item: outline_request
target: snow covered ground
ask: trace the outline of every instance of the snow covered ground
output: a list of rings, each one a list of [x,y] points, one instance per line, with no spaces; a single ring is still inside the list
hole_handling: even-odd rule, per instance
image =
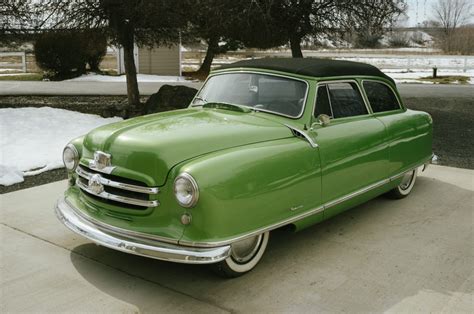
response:
[[[432,70],[428,70],[422,71],[424,70],[410,71],[410,72],[392,69],[380,69],[387,75],[394,79],[397,84],[406,83],[415,83],[430,84],[434,84],[433,82],[429,81],[420,80],[420,78],[432,77]],[[459,71],[448,70],[444,71],[439,69],[438,76],[465,76],[471,79],[466,83],[470,84],[474,84],[474,70],[468,70],[467,72]]]
[[[64,147],[70,140],[86,133],[92,129],[105,124],[122,120],[121,118],[103,118],[96,115],[86,114],[60,109],[45,107],[41,108],[12,108],[0,109],[0,185],[10,185],[24,181],[23,176],[35,175],[45,171],[63,167],[62,158],[62,151]]]
[[[71,81],[78,82],[83,81],[92,82],[90,81],[97,82],[126,82],[126,76],[124,75],[117,76],[101,75],[93,73],[89,73],[91,74],[86,74],[79,77],[67,80],[65,81]],[[137,78],[138,82],[182,82],[189,81],[185,77],[179,76],[166,76],[143,74],[137,74]]]

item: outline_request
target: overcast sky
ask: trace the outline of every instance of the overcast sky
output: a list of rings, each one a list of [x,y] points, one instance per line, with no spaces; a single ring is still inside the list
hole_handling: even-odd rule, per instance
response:
[[[408,8],[407,14],[408,16],[407,26],[415,26],[419,23],[421,23],[426,20],[433,19],[432,8],[433,4],[437,2],[437,0],[407,0]],[[471,18],[471,23],[474,23],[474,18]],[[474,1],[474,0],[470,0],[470,1]]]
[[[407,13],[408,17],[407,26],[415,26],[419,23],[432,18],[431,6],[436,0],[407,0],[408,8]]]

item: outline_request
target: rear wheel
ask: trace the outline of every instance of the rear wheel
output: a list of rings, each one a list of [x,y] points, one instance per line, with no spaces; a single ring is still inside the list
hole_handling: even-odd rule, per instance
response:
[[[417,174],[417,169],[412,170],[412,171],[405,173],[400,184],[398,186],[387,193],[387,196],[394,199],[400,199],[405,197],[409,195],[412,190],[416,180]]]
[[[269,232],[265,232],[257,236],[242,240],[231,244],[231,253],[229,257],[223,261],[213,265],[213,270],[220,276],[228,278],[232,278],[240,276],[252,270],[258,263],[261,259],[266,249],[269,238]]]

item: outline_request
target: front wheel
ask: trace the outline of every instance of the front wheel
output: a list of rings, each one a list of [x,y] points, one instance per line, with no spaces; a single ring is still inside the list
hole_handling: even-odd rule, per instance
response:
[[[269,238],[269,232],[265,232],[257,236],[242,240],[231,244],[231,253],[228,258],[216,264],[212,265],[215,272],[222,277],[231,278],[238,277],[252,270],[258,263],[261,259],[266,249]]]
[[[387,196],[394,199],[400,199],[405,197],[409,195],[412,190],[416,180],[417,174],[417,169],[412,170],[412,171],[405,173],[400,184],[398,186],[387,193]]]

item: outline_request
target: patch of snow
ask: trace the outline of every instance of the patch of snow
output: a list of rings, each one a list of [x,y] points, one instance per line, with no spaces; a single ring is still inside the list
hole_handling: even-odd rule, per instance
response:
[[[89,73],[76,78],[70,79],[64,81],[71,81],[78,82],[82,81],[89,82],[126,82],[126,76],[124,75],[117,76],[103,75],[93,73]],[[138,82],[183,82],[187,81],[185,77],[179,76],[166,76],[143,74],[137,74],[137,78]]]
[[[11,167],[5,166],[0,164],[0,185],[8,186],[16,183],[23,182],[24,180],[23,173],[15,167]]]
[[[122,120],[121,118],[103,118],[97,115],[85,114],[66,110],[43,107],[41,108],[10,108],[0,109],[0,185],[10,185],[23,181],[23,176],[34,175],[53,169],[62,168],[62,150],[69,141],[86,133],[92,129],[102,125]]]

